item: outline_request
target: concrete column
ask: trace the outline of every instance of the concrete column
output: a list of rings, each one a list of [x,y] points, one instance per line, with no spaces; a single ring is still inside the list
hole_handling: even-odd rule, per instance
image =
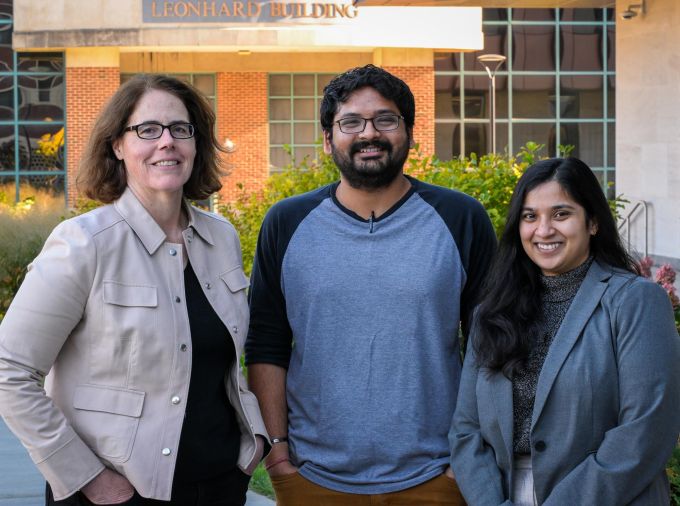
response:
[[[678,206],[680,191],[680,33],[680,3],[675,0],[647,0],[647,12],[629,20],[622,20],[619,14],[633,2],[627,0],[617,0],[616,13],[616,184],[617,192],[632,200],[645,200],[650,206],[648,237],[650,252],[658,262],[670,261],[680,267],[680,213]],[[637,251],[644,252],[644,220],[641,213],[632,223],[631,242]]]

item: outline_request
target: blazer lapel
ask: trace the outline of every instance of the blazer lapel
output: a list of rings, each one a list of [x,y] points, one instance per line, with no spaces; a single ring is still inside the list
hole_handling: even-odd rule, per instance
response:
[[[597,307],[602,296],[607,287],[605,281],[611,277],[611,272],[607,271],[594,261],[571,304],[551,345],[539,376],[538,381],[532,418],[532,429],[536,425],[557,375],[563,364],[580,335],[585,325]]]
[[[508,458],[511,458],[513,451],[513,421],[514,417],[513,410],[513,394],[511,381],[505,377],[502,373],[496,372],[489,377],[490,389],[492,393],[498,421],[503,439],[508,453]]]

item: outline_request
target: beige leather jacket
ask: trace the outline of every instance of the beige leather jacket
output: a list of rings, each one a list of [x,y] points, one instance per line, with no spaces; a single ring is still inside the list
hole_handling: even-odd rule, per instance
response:
[[[34,263],[0,326],[0,411],[10,429],[17,435],[52,488],[57,501],[71,495],[107,466],[126,476],[141,496],[169,501],[192,365],[192,348],[187,311],[184,299],[182,245],[165,242],[167,237],[129,189],[114,203],[62,223],[53,231]],[[221,217],[187,206],[191,223],[183,234],[189,259],[210,303],[231,333],[239,357],[248,330],[249,316],[246,293],[249,282],[243,271],[239,240],[233,227]],[[255,396],[248,391],[237,360],[225,380],[228,397],[235,408],[241,431],[239,466],[245,469],[255,456],[255,433],[267,437]],[[48,373],[43,390],[41,380]]]

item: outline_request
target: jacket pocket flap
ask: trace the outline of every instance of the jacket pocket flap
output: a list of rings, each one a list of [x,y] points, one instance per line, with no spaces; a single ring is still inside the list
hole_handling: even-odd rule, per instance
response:
[[[89,385],[76,386],[73,403],[74,408],[83,410],[92,411],[104,412],[128,416],[137,418],[141,415],[145,397],[145,393],[141,391],[116,389],[108,387]]]
[[[246,288],[250,285],[249,280],[246,276],[241,267],[237,267],[219,276],[225,282],[231,292],[236,292]]]
[[[152,286],[128,285],[112,281],[104,281],[103,285],[104,287],[103,294],[104,302],[116,305],[127,306],[157,307],[157,288]]]

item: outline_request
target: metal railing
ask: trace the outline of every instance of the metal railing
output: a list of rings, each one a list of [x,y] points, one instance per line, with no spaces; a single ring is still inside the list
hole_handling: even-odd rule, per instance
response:
[[[625,226],[626,231],[625,232],[627,248],[630,252],[630,231],[632,219],[639,209],[643,209],[644,221],[644,256],[646,257],[649,255],[648,250],[648,206],[646,202],[641,200],[634,201],[632,206],[626,215],[618,224],[619,233]]]

